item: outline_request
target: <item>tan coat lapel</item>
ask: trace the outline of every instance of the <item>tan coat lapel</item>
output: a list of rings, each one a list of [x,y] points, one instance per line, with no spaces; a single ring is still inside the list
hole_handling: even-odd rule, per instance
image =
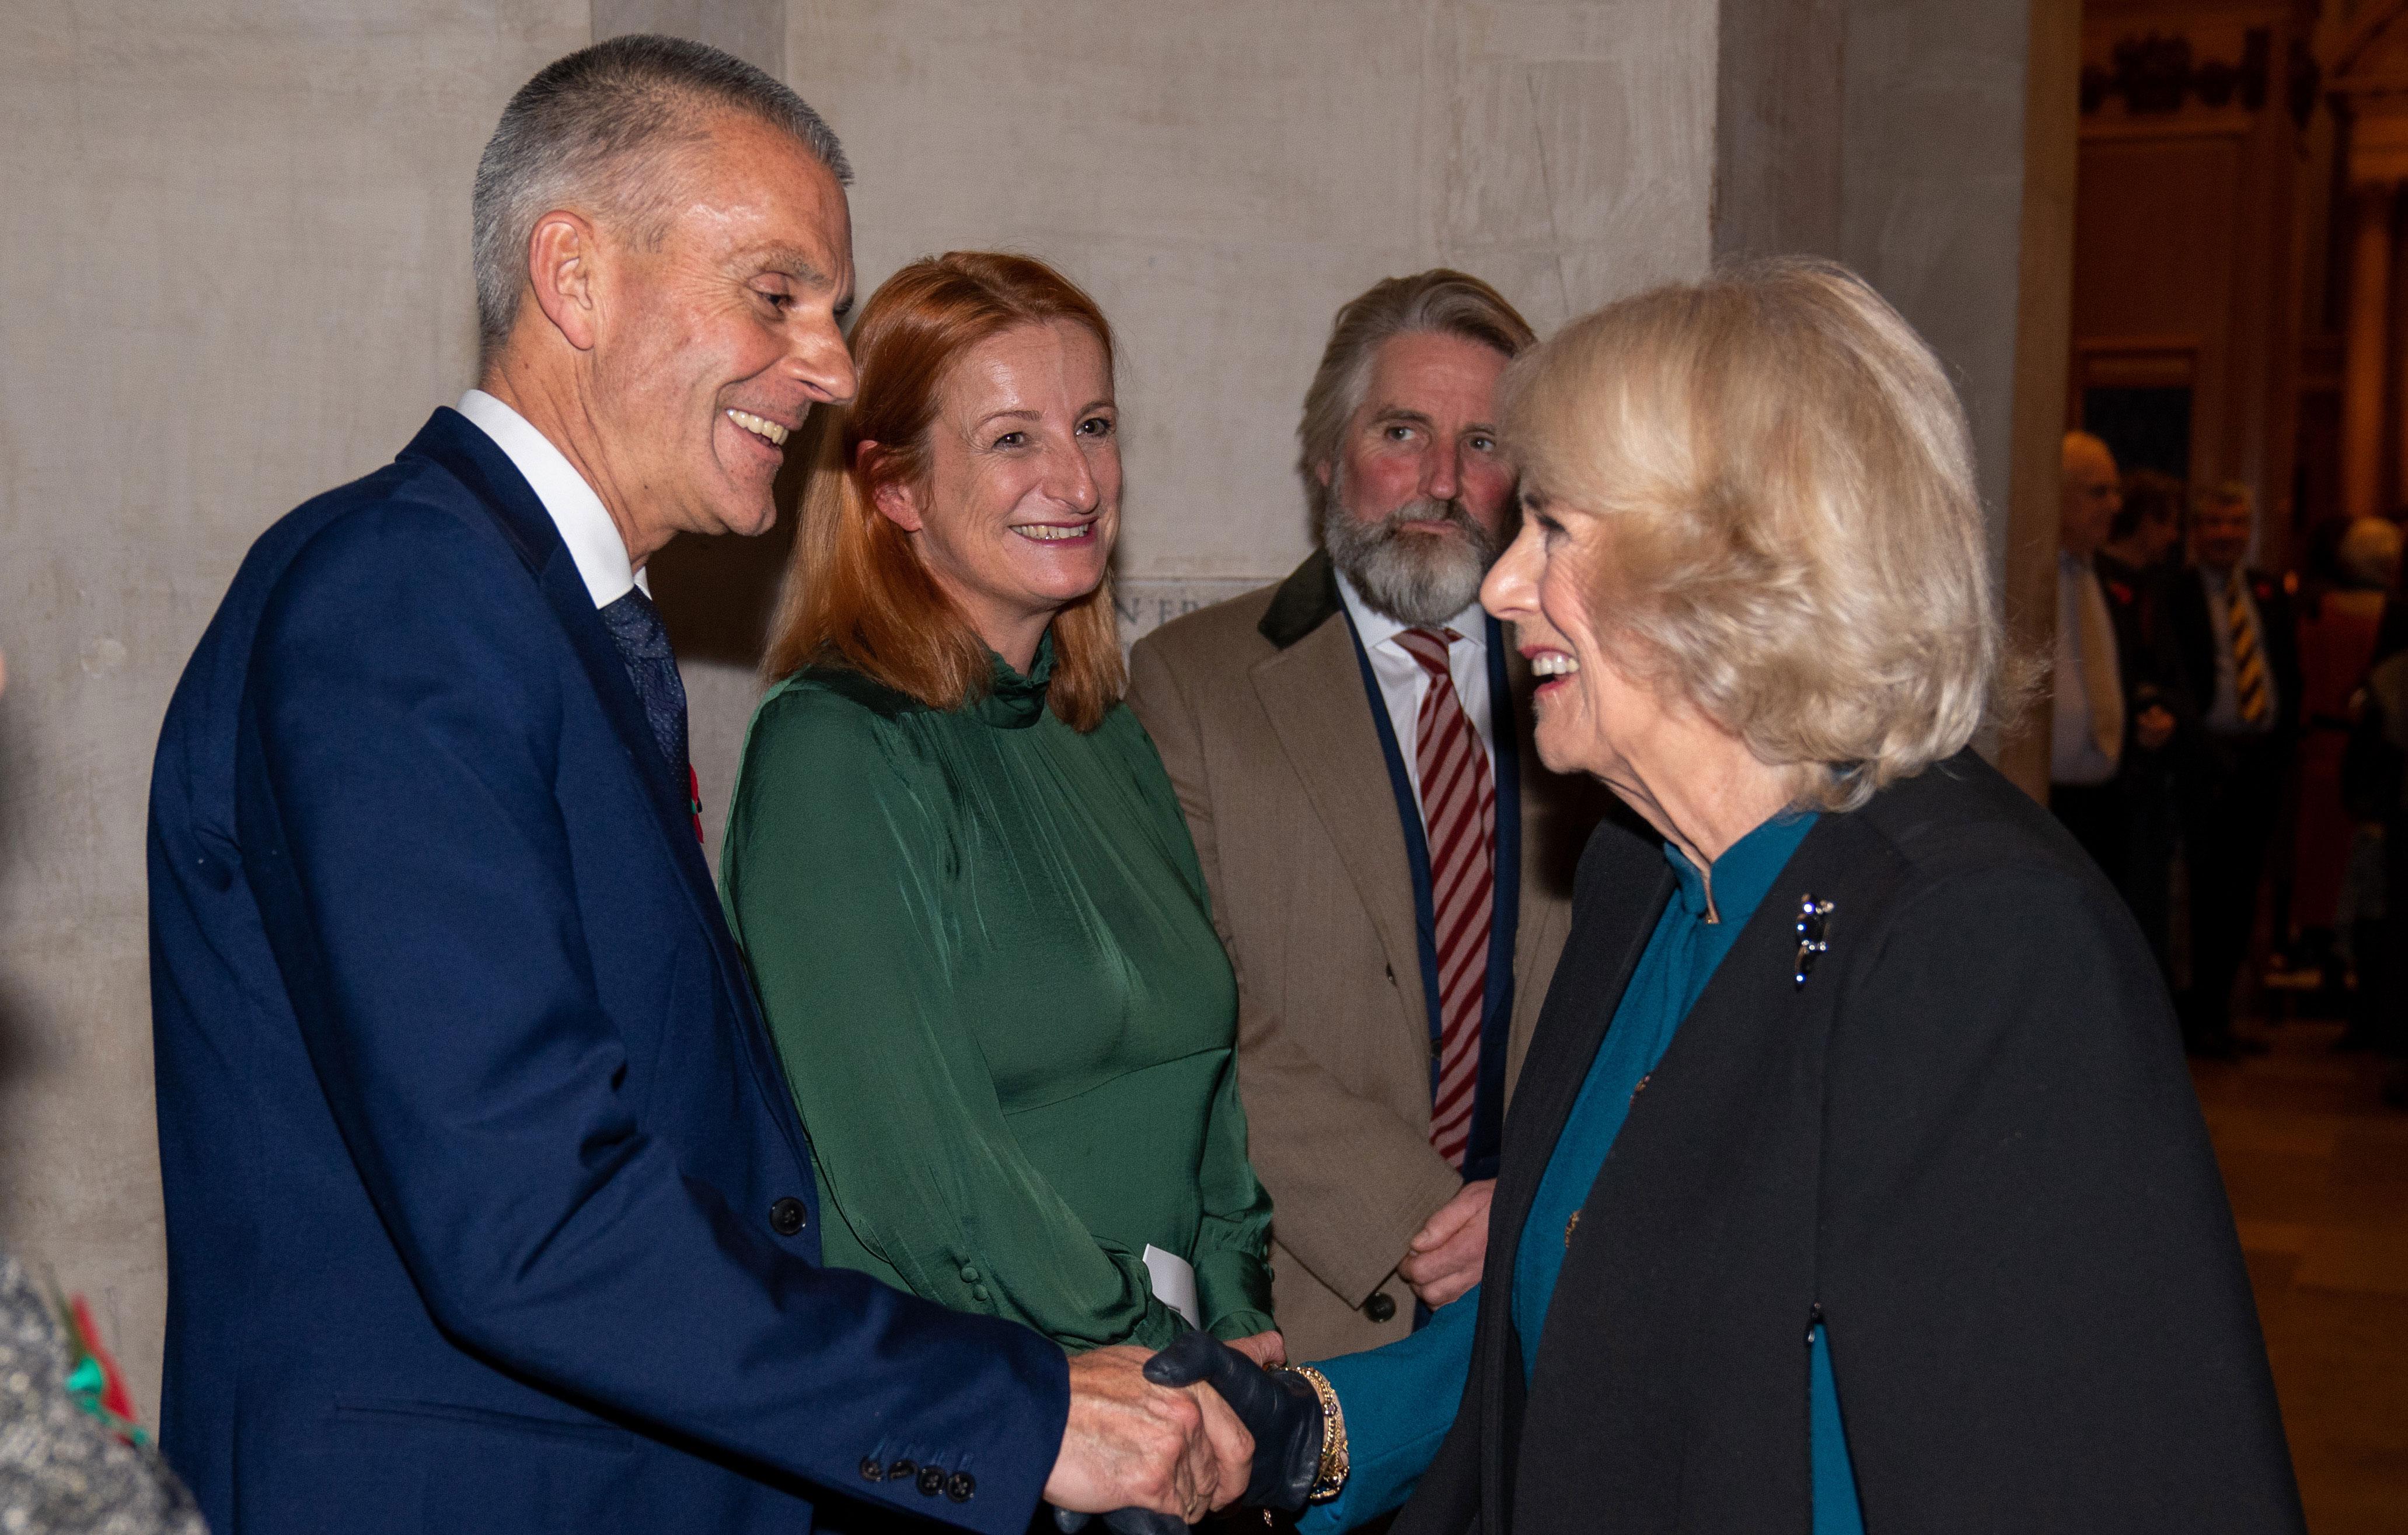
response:
[[[1253,667],[1252,679],[1273,730],[1328,831],[1398,979],[1398,992],[1426,1012],[1410,862],[1396,802],[1346,621],[1335,615],[1305,637]]]

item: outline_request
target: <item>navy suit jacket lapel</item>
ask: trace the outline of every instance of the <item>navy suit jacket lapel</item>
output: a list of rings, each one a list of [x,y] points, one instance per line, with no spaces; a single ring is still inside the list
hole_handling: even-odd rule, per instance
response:
[[[695,838],[689,808],[670,793],[666,774],[644,769],[659,751],[621,655],[549,513],[519,470],[485,433],[449,407],[439,409],[404,452],[433,459],[462,482],[483,506],[529,569],[553,609],[614,732],[629,755],[630,768],[720,964],[724,983],[744,1016],[752,1017],[752,1003],[747,974],[728,932],[708,866]]]

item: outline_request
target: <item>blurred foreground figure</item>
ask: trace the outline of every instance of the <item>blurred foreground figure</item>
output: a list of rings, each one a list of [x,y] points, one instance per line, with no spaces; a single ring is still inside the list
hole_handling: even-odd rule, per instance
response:
[[[677,533],[764,531],[785,440],[811,408],[850,398],[855,376],[838,327],[853,281],[843,153],[810,108],[762,72],[698,44],[630,36],[560,60],[513,97],[478,170],[475,212],[482,387],[434,416],[394,464],[283,518],[253,547],[174,694],[154,766],[150,862],[158,1099],[170,1268],[163,1438],[219,1535],[293,1531],[794,1531],[825,1495],[996,1535],[1021,1535],[1039,1502],[1197,1515],[1244,1477],[1200,1436],[1207,1405],[1144,1383],[1134,1348],[1067,1361],[1055,1344],[1009,1322],[952,1313],[819,1260],[823,1212],[806,1144],[697,846],[683,689],[640,570]]]
[[[95,1416],[71,1395],[76,1352],[46,1300],[17,1259],[0,1253],[0,1531],[36,1535],[207,1535],[192,1497],[154,1448]]]
[[[1626,300],[1572,324],[1508,373],[1502,427],[1521,476],[1525,525],[1482,589],[1540,675],[1536,746],[1551,768],[1598,776],[1655,831],[1600,825],[1582,863],[1573,921],[1508,1127],[1481,1290],[1409,1340],[1299,1372],[1311,1391],[1228,1394],[1265,1447],[1328,1443],[1311,1472],[1248,1494],[1306,1505],[1305,1534],[1358,1524],[1406,1499],[1397,1535],[2057,1530],[2256,1535],[2301,1529],[2301,1514],[2235,1229],[2156,967],[2113,888],[2057,824],[1968,746],[2022,688],[2004,649],[1962,412],[1936,357],[1885,303],[1842,268],[1788,261]],[[1150,1372],[1227,1380],[1240,1366],[1189,1339]]]

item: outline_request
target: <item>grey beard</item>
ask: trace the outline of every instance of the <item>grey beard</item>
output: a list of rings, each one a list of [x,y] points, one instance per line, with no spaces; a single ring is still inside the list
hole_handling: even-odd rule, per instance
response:
[[[1373,609],[1407,625],[1435,625],[1454,617],[1475,600],[1485,575],[1498,552],[1498,540],[1469,516],[1458,501],[1413,500],[1376,523],[1359,521],[1345,509],[1334,484],[1323,517],[1322,542],[1332,561]],[[1466,534],[1465,542],[1401,533],[1402,524],[1415,520],[1444,521]]]

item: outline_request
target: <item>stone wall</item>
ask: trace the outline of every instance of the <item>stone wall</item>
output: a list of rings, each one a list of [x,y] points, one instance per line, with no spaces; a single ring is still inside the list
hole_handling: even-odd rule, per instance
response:
[[[784,73],[838,127],[860,173],[854,205],[863,291],[914,255],[967,246],[1015,248],[1052,259],[1096,293],[1122,334],[1129,488],[1119,592],[1128,632],[1283,574],[1308,547],[1294,464],[1296,411],[1336,306],[1377,278],[1447,262],[1493,279],[1544,333],[1576,313],[1740,249],[1840,244],[1930,330],[1967,383],[1994,493],[2004,480],[1996,402],[2014,354],[2019,54],[1979,0],[1812,0],[1721,7],[1708,0],[1240,0],[1180,7],[1076,0],[320,0],[305,5],[64,0],[15,11],[0,58],[0,638],[11,681],[0,709],[0,1238],[92,1295],[147,1404],[153,1404],[165,1289],[151,1109],[142,855],[149,757],[169,689],[251,539],[300,499],[375,467],[472,380],[466,191],[475,156],[509,92],[544,62],[599,35],[653,26],[706,36]],[[654,570],[686,661],[706,802],[723,807],[753,686],[750,648],[778,562],[776,546],[674,548]],[[1812,178],[1784,181],[1781,156],[1811,150]]]

